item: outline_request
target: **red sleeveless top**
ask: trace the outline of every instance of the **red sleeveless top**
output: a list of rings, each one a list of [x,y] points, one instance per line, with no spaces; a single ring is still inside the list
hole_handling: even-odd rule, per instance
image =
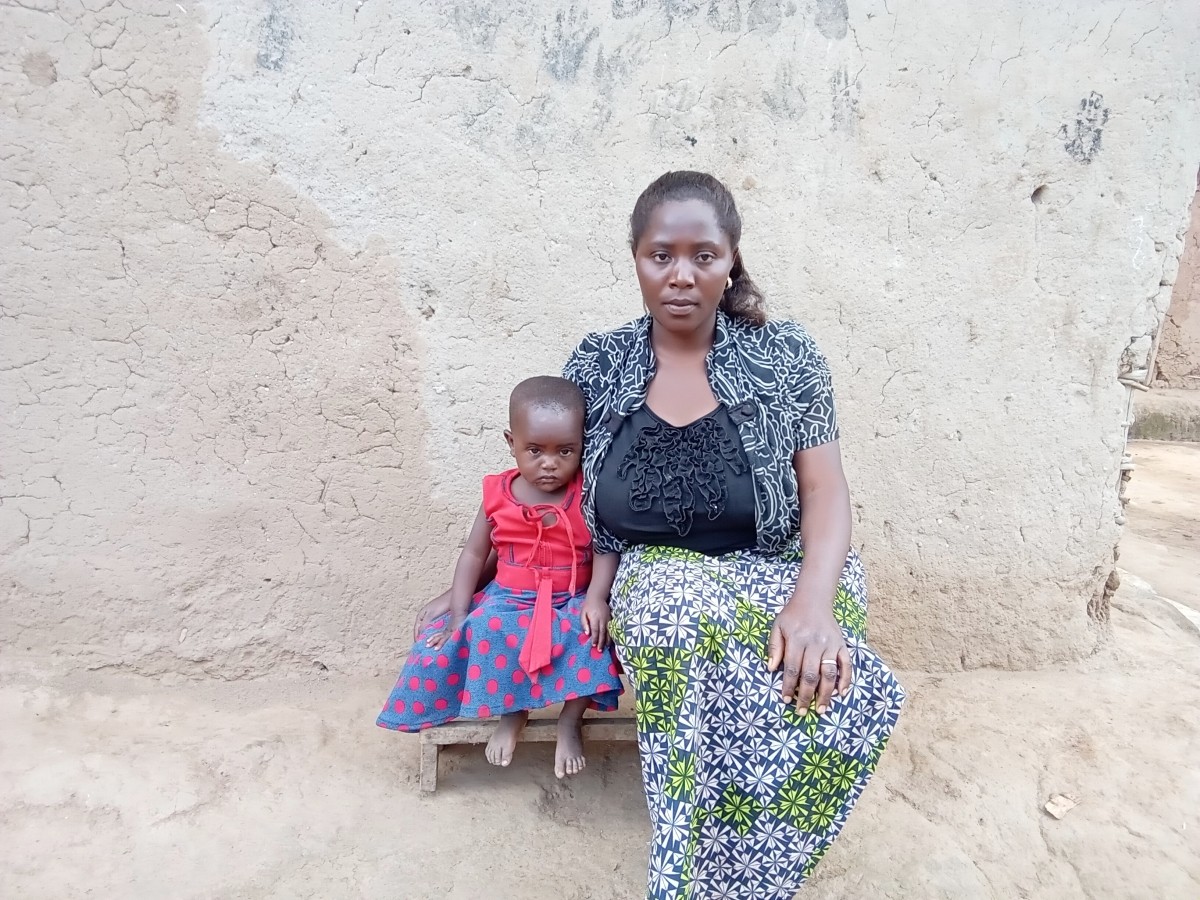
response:
[[[513,495],[512,486],[519,472],[513,469],[500,474],[485,476],[483,483],[483,508],[492,529],[491,540],[498,556],[496,582],[507,589],[536,593],[531,622],[519,657],[522,668],[532,675],[550,663],[552,643],[553,594],[566,592],[573,595],[585,589],[590,582],[592,558],[592,540],[581,510],[582,474],[576,474],[560,504],[524,504]]]

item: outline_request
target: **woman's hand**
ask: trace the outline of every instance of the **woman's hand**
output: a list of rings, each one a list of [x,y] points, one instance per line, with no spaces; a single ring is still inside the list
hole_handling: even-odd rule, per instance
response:
[[[841,696],[849,690],[852,679],[852,663],[842,632],[832,612],[832,604],[823,606],[797,598],[788,603],[777,616],[771,631],[768,647],[768,670],[773,673],[783,666],[781,697],[784,703],[795,701],[798,714],[806,715],[814,701],[818,714],[825,714],[833,696]]]
[[[611,618],[611,611],[607,602],[590,594],[585,600],[581,613],[581,621],[584,634],[592,638],[591,642],[596,649],[605,649],[608,644],[608,625]]]

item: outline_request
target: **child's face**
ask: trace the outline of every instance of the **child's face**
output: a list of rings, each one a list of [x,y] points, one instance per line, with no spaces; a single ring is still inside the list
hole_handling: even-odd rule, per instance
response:
[[[511,419],[510,430],[504,433],[518,469],[524,480],[545,493],[553,493],[563,488],[575,477],[581,462],[583,422],[581,414],[550,407],[519,408]]]

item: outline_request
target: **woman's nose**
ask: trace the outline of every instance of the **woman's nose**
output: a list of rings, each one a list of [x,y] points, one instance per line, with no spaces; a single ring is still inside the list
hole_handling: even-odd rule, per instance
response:
[[[689,266],[685,263],[681,262],[674,267],[671,274],[670,283],[672,287],[691,287],[694,283],[694,277]]]

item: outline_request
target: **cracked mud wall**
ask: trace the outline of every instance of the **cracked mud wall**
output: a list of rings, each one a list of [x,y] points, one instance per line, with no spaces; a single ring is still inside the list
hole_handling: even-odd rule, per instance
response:
[[[1187,233],[1169,308],[1155,360],[1156,379],[1170,387],[1200,389],[1200,173],[1197,177],[1197,191],[1192,204],[1190,226]]]
[[[5,650],[77,665],[235,677],[318,665],[344,671],[392,670],[417,602],[446,582],[485,473],[504,466],[504,397],[518,378],[556,370],[578,336],[641,312],[624,231],[637,191],[666,168],[708,168],[734,185],[747,223],[743,252],[776,313],[805,321],[828,355],[835,374],[859,542],[872,569],[874,640],[901,666],[1031,665],[1088,652],[1097,637],[1085,614],[1118,536],[1116,487],[1126,399],[1117,374],[1144,366],[1177,268],[1196,163],[1199,14],[1190,2],[1104,3],[1068,13],[1031,3],[780,1],[614,0],[610,3],[147,2],[25,0],[0,7],[1,334],[0,512]]]

